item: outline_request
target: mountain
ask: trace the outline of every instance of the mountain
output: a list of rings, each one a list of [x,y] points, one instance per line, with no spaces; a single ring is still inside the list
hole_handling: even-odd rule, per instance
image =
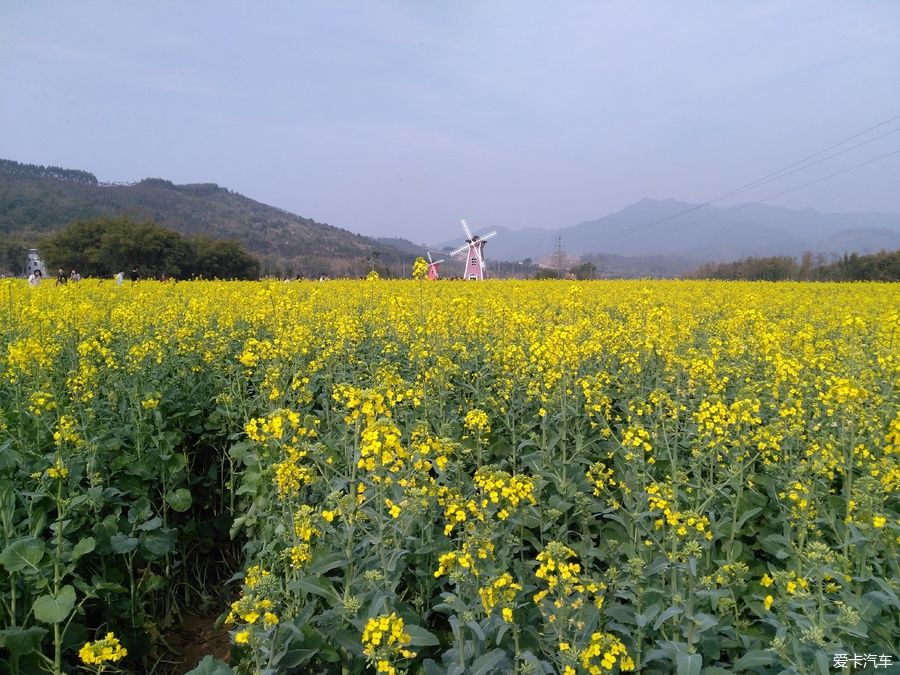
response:
[[[556,244],[556,231],[539,228],[527,228],[519,230],[513,230],[502,227],[487,227],[476,230],[472,233],[486,233],[493,230],[497,231],[497,237],[488,241],[486,251],[490,249],[490,256],[495,259],[512,261],[530,258],[538,258],[552,252]],[[445,252],[454,250],[465,243],[464,234],[461,227],[458,238],[449,239],[435,245],[434,250]]]
[[[888,251],[900,249],[900,232],[882,228],[873,227],[869,228],[859,228],[848,230],[842,230],[830,235],[817,243],[821,251],[836,254],[840,254],[844,252],[855,252],[865,254],[876,253],[883,250]]]
[[[644,199],[618,212],[597,219],[558,229],[528,228],[520,231],[497,228],[498,236],[487,244],[486,253],[496,259],[538,259],[553,253],[558,243],[569,256],[588,256],[598,254],[639,258],[664,257],[678,259],[677,267],[686,260],[697,262],[733,260],[747,256],[800,255],[805,251],[827,255],[900,248],[900,214],[874,213],[825,214],[812,209],[796,210],[766,205],[754,205],[739,209],[714,207],[671,200]],[[437,246],[459,245],[454,239]]]
[[[188,235],[199,234],[240,241],[261,258],[268,271],[280,274],[361,274],[370,267],[366,262],[373,253],[377,253],[379,266],[397,266],[409,262],[410,254],[403,249],[264,204],[212,183],[177,185],[165,179],[148,178],[133,184],[107,184],[99,182],[93,174],[83,171],[23,164],[9,160],[0,160],[0,237],[14,239],[25,245],[34,245],[41,235],[52,232],[75,220],[107,216],[126,215],[138,220],[150,220]]]
[[[396,237],[375,237],[374,240],[384,245],[398,250],[413,256],[426,256],[428,249],[423,245],[416,244],[404,238]]]

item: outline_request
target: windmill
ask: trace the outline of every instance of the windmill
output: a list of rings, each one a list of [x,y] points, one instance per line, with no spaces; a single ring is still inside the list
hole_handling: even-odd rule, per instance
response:
[[[497,235],[496,231],[492,231],[482,237],[472,234],[465,220],[460,220],[466,235],[466,244],[449,253],[450,256],[455,256],[467,250],[467,255],[464,279],[469,280],[483,280],[485,275],[485,267],[483,250],[486,241]]]
[[[446,260],[443,259],[436,261],[433,260],[430,252],[427,252],[427,256],[429,261],[427,275],[427,280],[435,280],[439,278],[439,265]]]

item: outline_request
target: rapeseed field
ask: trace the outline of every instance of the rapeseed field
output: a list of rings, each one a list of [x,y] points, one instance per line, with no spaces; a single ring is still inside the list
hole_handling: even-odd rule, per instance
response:
[[[208,673],[618,673],[827,672],[840,653],[900,660],[900,504],[900,286],[894,284],[729,283],[689,281],[516,282],[372,281],[343,282],[140,282],[122,286],[91,280],[59,287],[0,280],[0,672],[165,672],[165,633],[185,612],[202,605],[217,613],[232,643],[230,665],[206,663]]]

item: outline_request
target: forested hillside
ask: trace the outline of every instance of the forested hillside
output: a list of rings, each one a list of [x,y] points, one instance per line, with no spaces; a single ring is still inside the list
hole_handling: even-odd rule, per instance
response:
[[[41,237],[74,221],[100,217],[127,216],[136,221],[151,221],[187,235],[201,235],[240,241],[261,258],[265,272],[291,275],[360,274],[368,269],[373,259],[382,267],[399,270],[411,255],[387,244],[261,203],[213,183],[177,185],[165,179],[149,178],[134,184],[103,184],[88,172],[25,164],[0,159],[0,240],[4,240],[6,248],[36,246]]]

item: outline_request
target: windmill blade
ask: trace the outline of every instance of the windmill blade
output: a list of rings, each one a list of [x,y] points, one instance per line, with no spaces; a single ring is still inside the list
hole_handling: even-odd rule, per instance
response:
[[[493,237],[497,235],[497,231],[492,231],[487,234],[481,237],[480,238],[481,241],[484,241]]]
[[[445,262],[444,258],[439,260],[431,262],[434,266],[435,265]]]
[[[462,218],[460,221],[464,229],[467,238],[470,242],[473,238],[473,236],[468,226],[466,221]]]
[[[448,253],[451,257],[457,256],[461,253],[468,251],[470,245],[466,244]]]
[[[427,256],[430,263],[433,264],[433,262],[434,262],[430,253],[430,251],[427,251]]]

